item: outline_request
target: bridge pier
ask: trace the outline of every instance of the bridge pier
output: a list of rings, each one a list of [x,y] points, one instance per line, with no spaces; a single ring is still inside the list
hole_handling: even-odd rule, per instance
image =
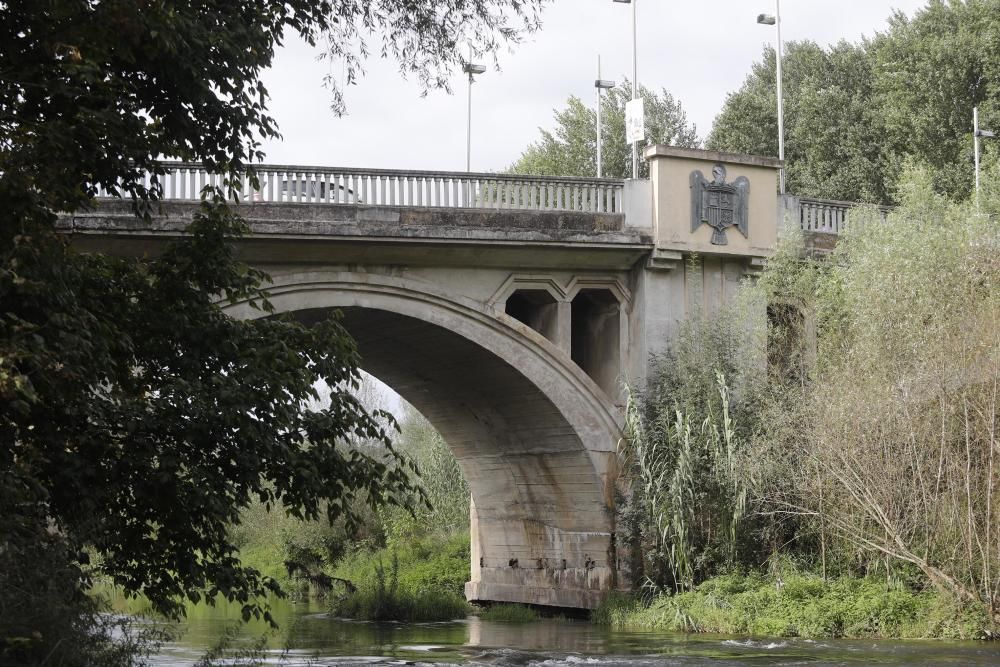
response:
[[[509,602],[572,608],[593,609],[612,590],[628,578],[621,573],[614,532],[613,506],[604,506],[597,516],[582,507],[574,512],[574,497],[566,498],[548,512],[517,512],[518,508],[496,501],[506,494],[487,494],[487,507],[478,506],[475,497],[470,505],[471,577],[465,588],[466,598],[471,601]],[[542,456],[519,459],[517,467],[523,470],[547,470],[555,457]],[[470,473],[469,485],[482,491],[484,479],[498,472],[487,468]],[[572,491],[572,484],[549,478],[553,496]],[[571,468],[561,474],[589,478],[587,471],[573,472]]]

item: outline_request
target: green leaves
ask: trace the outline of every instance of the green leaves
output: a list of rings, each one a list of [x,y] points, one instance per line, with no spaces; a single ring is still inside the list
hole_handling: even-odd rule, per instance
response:
[[[888,198],[885,178],[894,175],[887,171],[878,115],[872,104],[872,65],[865,47],[842,42],[827,49],[806,41],[786,43],[783,64],[785,139],[787,188],[795,194],[840,200],[885,202]],[[764,51],[764,61],[756,64],[740,90],[729,95],[706,144],[713,149],[774,156],[778,155],[775,58],[773,48]]]
[[[784,61],[785,131],[788,191],[803,196],[887,204],[898,200],[895,191],[904,163],[909,157],[931,166],[936,190],[955,199],[967,198],[972,188],[972,108],[978,104],[985,128],[1000,121],[1000,62],[995,47],[1000,26],[1000,1],[978,0],[972,2],[930,3],[909,20],[900,12],[891,17],[889,31],[855,45],[844,41],[825,49],[810,41],[786,43]],[[707,141],[709,148],[777,156],[777,132],[775,55],[769,47],[739,90],[729,95]]]
[[[174,616],[183,610],[179,600],[212,585],[230,599],[248,599],[277,588],[274,582],[239,564],[226,530],[249,500],[266,495],[280,500],[288,510],[315,519],[322,504],[330,519],[352,513],[352,498],[363,491],[375,503],[401,502],[414,490],[406,468],[393,452],[385,427],[352,396],[335,392],[330,408],[312,413],[305,409],[321,379],[336,387],[357,383],[357,348],[334,317],[311,328],[289,319],[234,320],[225,314],[213,295],[224,294],[232,301],[260,297],[262,274],[243,268],[232,259],[231,237],[244,226],[219,200],[205,202],[186,236],[150,262],[77,254],[61,239],[40,229],[8,249],[0,276],[1,330],[5,374],[0,432],[0,465],[35,483],[50,516],[74,545],[92,544],[103,554],[102,569],[127,591],[146,594],[158,610]],[[381,454],[352,450],[346,443],[359,436],[383,445]]]
[[[54,525],[73,553],[84,544],[100,551],[102,570],[129,593],[144,593],[159,611],[177,616],[183,597],[198,598],[205,589],[244,603],[244,617],[262,615],[252,598],[278,589],[274,580],[240,564],[226,529],[252,499],[280,505],[296,516],[353,519],[356,496],[378,505],[419,499],[406,465],[392,449],[384,422],[344,391],[358,384],[358,351],[334,315],[310,328],[290,318],[269,317],[265,274],[237,262],[231,244],[247,227],[226,205],[244,176],[254,179],[251,165],[262,160],[261,140],[279,136],[259,77],[290,30],[311,42],[326,33],[332,54],[348,54],[350,77],[366,53],[364,38],[376,31],[384,48],[431,87],[461,58],[454,45],[470,36],[477,51],[490,51],[537,27],[541,0],[334,1],[239,2],[204,0],[184,3],[48,0],[0,2],[0,483],[4,522],[0,545],[23,523],[30,542]],[[204,202],[184,237],[150,260],[79,253],[53,230],[56,215],[89,208],[98,192],[133,200],[137,214],[144,217],[163,195],[159,159],[201,161],[222,183],[203,192]],[[248,302],[262,317],[238,322],[223,313],[223,303]],[[320,380],[335,388],[328,409],[307,411]],[[12,487],[28,494],[16,502],[4,496]],[[352,446],[359,438],[375,443],[364,451]],[[68,592],[88,583],[81,573]]]
[[[596,176],[596,112],[576,97],[570,97],[566,108],[555,113],[556,126],[554,132],[541,129],[542,139],[528,147],[510,169],[511,173],[542,175],[591,177]],[[612,178],[623,178],[631,176],[631,150],[625,138],[625,104],[631,97],[631,83],[626,80],[602,96],[602,155],[603,175]],[[687,117],[680,103],[666,90],[656,93],[640,86],[639,91],[644,101],[646,118],[645,123],[649,145],[657,144],[696,147],[700,144],[694,124],[688,126]],[[648,177],[648,164],[640,161],[640,174]]]

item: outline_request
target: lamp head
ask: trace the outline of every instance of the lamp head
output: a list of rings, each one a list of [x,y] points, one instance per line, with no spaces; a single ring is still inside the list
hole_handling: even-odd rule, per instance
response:
[[[486,67],[482,65],[470,63],[465,63],[463,66],[463,72],[473,75],[485,73]]]
[[[757,23],[763,25],[775,25],[776,21],[775,16],[767,14],[759,14],[757,17]]]
[[[597,79],[594,83],[595,87],[599,89],[612,89],[615,85],[615,81],[609,80]]]

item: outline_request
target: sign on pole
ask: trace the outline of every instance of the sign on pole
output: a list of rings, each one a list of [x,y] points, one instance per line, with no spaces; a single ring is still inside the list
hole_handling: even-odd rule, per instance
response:
[[[642,98],[638,98],[627,102],[625,106],[626,126],[626,139],[629,144],[645,139],[644,120],[644,107]]]

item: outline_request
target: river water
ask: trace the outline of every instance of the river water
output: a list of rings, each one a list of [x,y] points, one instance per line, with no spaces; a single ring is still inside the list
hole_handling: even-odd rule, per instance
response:
[[[547,619],[527,624],[491,622],[472,617],[460,621],[440,623],[369,623],[330,618],[321,604],[277,602],[273,609],[281,629],[270,634],[263,623],[240,624],[238,609],[224,605],[192,607],[184,624],[175,628],[177,637],[163,646],[152,662],[159,667],[191,666],[231,628],[240,628],[233,648],[245,648],[266,633],[269,645],[261,652],[262,664],[294,667],[339,665],[406,664],[446,664],[562,667],[634,665],[646,666],[691,665],[745,666],[754,665],[1000,665],[1000,644],[975,642],[763,639],[613,630],[577,620]]]

